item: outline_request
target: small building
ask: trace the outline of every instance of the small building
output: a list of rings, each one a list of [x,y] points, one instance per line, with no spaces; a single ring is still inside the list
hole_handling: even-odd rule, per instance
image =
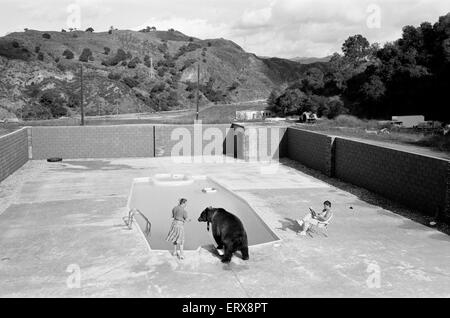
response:
[[[258,120],[264,120],[269,117],[273,116],[273,112],[266,110],[243,110],[241,111],[236,111],[236,119],[239,120],[243,121]]]
[[[397,123],[406,128],[412,128],[416,127],[421,123],[425,121],[425,117],[422,115],[417,115],[413,116],[394,116],[392,117],[392,121]]]

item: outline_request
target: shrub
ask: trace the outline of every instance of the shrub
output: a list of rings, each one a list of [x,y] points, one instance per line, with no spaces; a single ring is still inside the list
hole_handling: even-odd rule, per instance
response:
[[[229,91],[233,91],[237,89],[239,86],[240,85],[239,82],[235,81],[234,81],[228,89]]]
[[[35,53],[39,53],[41,48],[39,47],[41,46],[36,46],[35,49]]]
[[[41,52],[38,53],[38,58],[37,56],[38,60],[43,61],[44,59],[44,54]]]
[[[51,35],[47,33],[43,33],[45,34],[42,34],[42,37],[45,39],[51,39]]]
[[[19,48],[20,46],[20,45],[17,41],[13,41],[12,44],[13,48]]]
[[[157,72],[158,76],[163,77],[165,74],[167,70],[167,68],[165,67],[160,67]]]
[[[128,64],[128,68],[136,68],[137,65],[141,63],[141,60],[137,57],[133,58]]]
[[[64,29],[61,30],[62,33],[66,33],[66,30]]]
[[[126,54],[124,50],[122,49],[118,49],[115,55],[109,59],[102,62],[102,65],[109,66],[115,66],[119,64],[121,62],[125,60],[126,60]]]
[[[121,79],[121,75],[118,73],[112,72],[108,74],[108,78],[112,80],[119,80]]]
[[[45,91],[41,96],[39,100],[40,105],[48,109],[54,118],[56,118],[67,115],[67,109],[62,105],[64,104],[64,100],[59,96],[57,92],[51,91]]]
[[[130,77],[127,77],[123,79],[123,82],[128,86],[131,88],[137,87],[139,85],[139,81],[135,79]]]
[[[182,71],[183,71],[188,68],[195,63],[196,63],[196,59],[187,59],[189,60],[185,60],[181,69],[179,70]]]
[[[211,47],[213,45],[211,44],[213,43],[209,42],[207,43],[208,47]]]
[[[104,47],[104,53],[105,55],[109,55],[109,54],[111,50],[109,47]]]
[[[125,61],[122,61],[121,66],[127,67],[126,66],[129,64]]]
[[[88,62],[88,61],[93,59],[92,52],[89,48],[84,48],[81,55],[80,54],[79,61],[84,62]]]
[[[67,49],[63,52],[62,56],[63,55],[66,59],[73,59],[74,57],[74,56],[73,52]]]
[[[66,68],[63,64],[59,63],[58,62],[57,67],[60,71],[65,72],[66,70]]]
[[[51,119],[52,115],[49,109],[37,103],[38,104],[31,104],[27,103],[24,107],[22,111],[22,118],[31,120],[38,119]]]
[[[164,82],[160,82],[156,84],[152,87],[151,93],[159,93],[165,91],[165,84]]]

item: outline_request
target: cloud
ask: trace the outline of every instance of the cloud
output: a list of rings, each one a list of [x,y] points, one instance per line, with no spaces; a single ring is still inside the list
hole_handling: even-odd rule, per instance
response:
[[[144,28],[147,26],[157,26],[158,29],[163,30],[167,30],[172,28],[181,32],[187,35],[191,35],[200,38],[204,39],[209,38],[214,38],[227,37],[229,34],[229,29],[227,25],[223,23],[211,23],[204,19],[189,19],[176,17],[166,18],[167,19],[154,18],[147,20],[147,22],[131,28],[133,30],[139,30]]]
[[[82,28],[92,26],[96,30],[106,30],[111,24],[118,28],[139,29],[148,25],[163,29],[174,28],[188,35],[200,38],[226,38],[234,41],[245,49],[258,55],[286,57],[303,56],[323,56],[340,50],[342,44],[350,35],[361,34],[373,42],[383,43],[397,39],[401,34],[403,25],[418,25],[423,21],[436,22],[439,16],[450,12],[450,1],[446,0],[266,0],[168,0],[161,1],[151,0],[60,0],[43,0],[38,2],[31,0],[2,0],[2,8],[0,15],[0,33],[23,27],[48,30],[58,30],[65,26],[67,18],[67,6],[72,3],[78,3],[82,10]],[[368,10],[370,5],[379,8],[380,28],[369,28],[367,21],[373,12]]]

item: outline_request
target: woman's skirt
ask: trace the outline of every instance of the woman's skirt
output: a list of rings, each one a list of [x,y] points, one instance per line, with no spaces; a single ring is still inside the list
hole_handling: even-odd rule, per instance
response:
[[[180,245],[184,244],[185,237],[184,226],[184,222],[182,221],[175,220],[173,221],[166,239],[166,241],[170,242],[175,245]]]

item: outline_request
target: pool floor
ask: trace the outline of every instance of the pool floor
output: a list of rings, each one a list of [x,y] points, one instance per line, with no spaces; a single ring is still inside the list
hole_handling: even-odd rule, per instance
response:
[[[185,231],[186,241],[184,246],[185,250],[196,250],[200,247],[208,245],[215,244],[212,234],[208,232],[206,223],[201,223],[197,221],[202,211],[208,207],[223,208],[239,217],[243,223],[247,233],[250,246],[272,242],[280,240],[246,202],[211,179],[206,179],[195,180],[191,185],[179,185],[173,186],[155,185],[153,181],[136,183],[134,185],[130,200],[130,208],[139,210],[152,222],[151,235],[147,239],[152,250],[171,250],[174,246],[165,240],[171,224],[172,209],[176,206],[180,198],[186,198],[188,201],[186,209],[191,222],[185,224]],[[136,217],[141,229],[145,229],[145,222],[140,216]],[[215,188],[218,192],[205,194],[201,191],[206,188]]]

